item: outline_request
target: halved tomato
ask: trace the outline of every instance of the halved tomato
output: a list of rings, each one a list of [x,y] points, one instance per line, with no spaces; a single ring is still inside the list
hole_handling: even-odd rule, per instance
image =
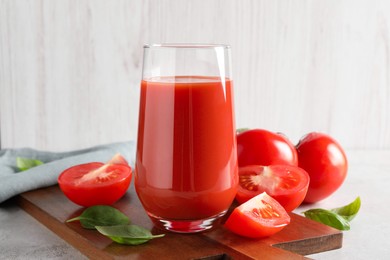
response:
[[[74,166],[67,169],[60,174],[58,178],[59,185],[66,197],[76,204],[87,207],[95,205],[111,205],[122,197],[126,192],[130,184],[132,176],[132,172],[131,168],[126,161],[121,155],[115,155],[109,162],[105,164],[98,162],[93,162]]]
[[[290,217],[284,208],[274,199],[264,192],[235,208],[225,223],[225,227],[231,231],[239,235],[251,238],[261,238],[270,236],[278,232],[290,223]]]
[[[284,207],[287,212],[290,212],[300,205],[305,198],[308,188],[310,179],[308,173],[304,170],[298,167],[289,165],[275,165],[267,166],[251,165],[253,166],[241,167],[239,170],[239,184],[236,199],[239,203],[243,203],[261,193],[265,192],[276,200]]]

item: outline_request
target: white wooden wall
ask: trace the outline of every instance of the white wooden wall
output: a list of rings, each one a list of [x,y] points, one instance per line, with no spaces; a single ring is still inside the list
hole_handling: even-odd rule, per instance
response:
[[[139,83],[142,63],[142,47],[144,43],[176,42],[226,43],[232,46],[233,71],[235,83],[236,120],[237,127],[257,127],[286,133],[295,144],[303,134],[312,131],[321,131],[332,135],[346,148],[390,148],[390,0],[279,0],[275,1],[259,0],[147,0],[95,0],[0,0],[0,126],[1,148],[26,146],[49,150],[68,150],[91,146],[97,144],[135,139],[137,132]]]

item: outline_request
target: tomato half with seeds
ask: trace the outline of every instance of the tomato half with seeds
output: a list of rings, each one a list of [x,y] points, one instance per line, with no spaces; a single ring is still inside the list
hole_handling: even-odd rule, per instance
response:
[[[58,178],[58,181],[60,188],[68,199],[81,206],[87,207],[95,205],[111,205],[121,198],[126,192],[130,184],[132,176],[132,172],[131,168],[123,157],[119,155],[115,155],[110,161],[105,164],[98,162],[93,162],[74,166],[67,169],[60,174]]]
[[[224,224],[225,227],[234,233],[245,237],[256,238],[268,237],[280,231],[290,223],[290,217],[283,207],[274,199],[264,192],[258,195],[237,207],[233,211]]]
[[[299,206],[305,198],[308,188],[310,179],[308,173],[299,167],[287,165],[278,165],[264,166],[254,165],[252,166],[241,167],[239,170],[239,184],[236,199],[239,203],[243,203],[255,196],[261,193],[265,192],[276,200],[284,207],[287,212],[290,212]]]

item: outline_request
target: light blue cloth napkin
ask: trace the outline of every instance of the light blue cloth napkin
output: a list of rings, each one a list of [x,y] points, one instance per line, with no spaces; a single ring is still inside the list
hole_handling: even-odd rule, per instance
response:
[[[119,153],[126,158],[132,168],[134,168],[135,160],[135,143],[132,141],[128,142],[116,143],[97,146],[87,149],[58,153],[34,150],[29,148],[11,149],[6,149],[0,150],[0,203],[14,196],[24,192],[57,184],[57,178],[62,171],[74,165],[91,162],[106,162],[117,153]],[[25,171],[18,171],[16,164],[16,157],[21,157],[31,159],[36,159],[45,163]]]

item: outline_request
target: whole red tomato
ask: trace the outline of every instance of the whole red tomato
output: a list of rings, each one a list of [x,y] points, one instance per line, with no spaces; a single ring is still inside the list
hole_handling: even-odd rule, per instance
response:
[[[280,164],[298,166],[298,158],[296,150],[293,144],[283,135],[262,129],[253,129],[242,132],[237,135],[237,149],[238,163],[239,167],[251,165],[257,165],[266,166]]]
[[[329,196],[337,190],[345,180],[347,174],[348,164],[346,155],[343,149],[339,143],[328,135],[322,133],[312,132],[303,137],[299,142],[296,147],[298,153],[299,167],[303,168],[310,175],[310,181],[308,191],[304,200],[304,202],[313,203],[321,200]]]

